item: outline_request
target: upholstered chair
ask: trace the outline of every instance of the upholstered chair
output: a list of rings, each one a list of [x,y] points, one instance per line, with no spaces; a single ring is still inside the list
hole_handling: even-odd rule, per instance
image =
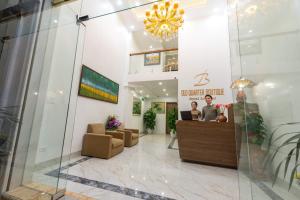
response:
[[[85,156],[95,157],[99,158],[108,159],[120,153],[124,150],[124,145],[125,135],[123,132],[115,131],[107,131],[105,130],[105,126],[106,125],[98,123],[100,124],[89,124],[87,130],[87,134],[85,134],[83,140],[82,155]]]
[[[131,147],[137,144],[138,144],[139,140],[139,130],[137,129],[129,129],[125,128],[124,124],[122,124],[118,129],[118,131],[123,132],[125,135],[125,147]]]

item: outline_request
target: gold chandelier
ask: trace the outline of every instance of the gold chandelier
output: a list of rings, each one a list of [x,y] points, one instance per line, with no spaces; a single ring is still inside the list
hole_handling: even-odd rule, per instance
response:
[[[183,17],[184,13],[184,9],[180,9],[179,7],[179,3],[172,0],[164,0],[160,3],[155,3],[153,6],[151,11],[146,11],[146,18],[144,21],[145,26],[145,30],[151,34],[153,36],[162,40],[166,40],[167,41],[176,38],[178,33],[179,28],[183,25],[184,21]]]

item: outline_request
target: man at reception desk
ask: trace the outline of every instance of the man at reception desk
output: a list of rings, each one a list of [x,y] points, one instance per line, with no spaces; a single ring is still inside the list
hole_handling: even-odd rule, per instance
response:
[[[202,111],[202,115],[201,119],[205,121],[213,121],[217,120],[218,114],[217,108],[212,104],[213,97],[209,94],[205,96],[205,100],[207,104],[207,105],[203,107]]]

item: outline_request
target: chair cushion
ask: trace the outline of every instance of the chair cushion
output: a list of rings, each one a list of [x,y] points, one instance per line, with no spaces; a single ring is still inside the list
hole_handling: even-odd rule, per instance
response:
[[[112,148],[116,148],[123,145],[123,140],[114,138],[112,138]]]
[[[100,134],[105,134],[105,125],[100,123],[96,123],[98,124],[88,124],[88,128],[87,132],[89,133]]]
[[[137,134],[132,133],[132,139],[136,139],[140,136]]]

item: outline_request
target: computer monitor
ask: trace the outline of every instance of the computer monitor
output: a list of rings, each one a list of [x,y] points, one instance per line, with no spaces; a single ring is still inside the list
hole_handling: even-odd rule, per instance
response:
[[[182,120],[193,120],[192,116],[191,111],[181,111],[181,116]]]

